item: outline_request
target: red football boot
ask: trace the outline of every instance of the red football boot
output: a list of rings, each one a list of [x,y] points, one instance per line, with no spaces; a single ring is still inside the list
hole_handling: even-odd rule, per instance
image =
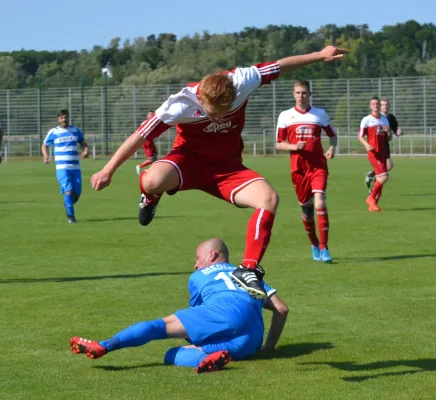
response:
[[[70,340],[71,349],[75,354],[86,353],[86,356],[92,359],[96,359],[104,356],[107,352],[106,348],[100,345],[97,341],[93,341],[77,337],[72,337]]]
[[[230,362],[231,358],[228,351],[218,351],[208,355],[199,365],[195,371],[200,374],[201,373],[205,373],[217,371],[222,370],[226,364]]]

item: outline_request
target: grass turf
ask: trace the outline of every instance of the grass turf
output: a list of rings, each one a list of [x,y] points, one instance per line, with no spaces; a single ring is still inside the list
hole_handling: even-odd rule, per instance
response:
[[[436,218],[435,159],[394,158],[396,165],[380,201],[385,213],[368,213],[365,201],[364,173],[370,168],[365,157],[339,157],[331,162],[327,202],[330,216],[330,247],[335,264],[325,265],[311,261],[309,244],[300,220],[300,211],[289,180],[288,159],[284,157],[247,158],[246,164],[266,176],[282,197],[269,249],[262,263],[267,272],[266,281],[277,289],[290,308],[288,323],[274,355],[260,355],[251,360],[231,364],[220,373],[197,376],[191,369],[163,366],[163,355],[167,349],[183,342],[175,340],[154,342],[140,348],[123,350],[94,361],[70,353],[68,340],[73,334],[101,341],[134,322],[162,317],[188,305],[187,281],[193,267],[195,246],[202,240],[218,235],[229,244],[233,263],[239,263],[243,252],[246,226],[251,211],[239,209],[197,191],[185,192],[161,199],[154,224],[142,229],[137,222],[138,183],[132,160],[118,171],[110,188],[94,193],[88,183],[91,175],[103,165],[104,161],[85,160],[82,164],[84,189],[75,211],[79,224],[68,226],[53,167],[37,162],[14,161],[0,165],[0,306],[2,350],[0,366],[0,399],[165,399],[221,398],[326,399],[436,399],[436,287],[434,228]],[[266,327],[270,317],[266,310]]]

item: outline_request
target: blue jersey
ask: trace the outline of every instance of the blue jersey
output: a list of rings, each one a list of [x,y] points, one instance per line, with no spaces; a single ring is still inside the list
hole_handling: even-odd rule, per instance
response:
[[[235,284],[229,275],[237,268],[229,263],[218,263],[208,267],[200,269],[193,273],[190,278],[188,283],[188,287],[190,295],[190,305],[191,307],[203,304],[211,304],[218,300],[228,300],[233,303],[242,302],[244,303],[249,302],[256,306],[260,312],[263,306],[263,301],[254,299],[248,292]],[[263,282],[263,285],[268,297],[275,293],[276,291]]]
[[[79,128],[70,125],[66,129],[59,126],[50,130],[47,135],[43,143],[48,146],[53,145],[54,147],[54,157],[57,170],[80,170],[79,159],[78,144],[84,142],[84,136]]]

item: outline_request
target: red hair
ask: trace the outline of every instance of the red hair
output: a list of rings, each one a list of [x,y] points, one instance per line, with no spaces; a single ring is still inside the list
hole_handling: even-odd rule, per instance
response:
[[[226,74],[220,72],[218,73],[208,75],[201,80],[200,85],[199,97],[203,102],[207,102],[221,108],[229,108],[230,110],[231,105],[236,98],[236,90],[230,77]]]

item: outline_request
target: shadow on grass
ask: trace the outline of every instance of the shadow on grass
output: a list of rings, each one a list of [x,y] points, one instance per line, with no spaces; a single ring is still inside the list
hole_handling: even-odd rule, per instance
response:
[[[79,222],[101,222],[116,221],[133,220],[137,221],[138,220],[138,216],[122,216],[124,217],[93,218],[89,218],[79,219]],[[154,217],[156,219],[169,218],[173,219],[178,218],[183,218],[186,216],[180,215],[168,215],[160,216],[158,215]]]
[[[112,365],[100,366],[93,366],[93,368],[100,369],[107,371],[113,372],[133,370],[137,369],[155,367],[162,367],[175,368],[175,366],[171,365],[167,365],[162,362],[163,363],[153,363],[136,365],[128,366],[116,366]],[[219,371],[220,374],[231,371],[232,370],[239,369],[234,367],[234,363],[231,363],[231,368],[227,367]],[[189,371],[195,369],[192,367],[185,367],[183,368]]]
[[[0,201],[0,205],[5,205],[16,204],[20,204],[35,203],[35,201],[2,201],[1,203]]]
[[[127,366],[119,366],[109,365],[97,366],[93,366],[93,368],[105,370],[103,371],[114,371],[112,372],[121,371],[134,370],[136,369],[154,367],[168,367],[166,364],[162,363],[148,363],[150,364],[146,364]]]
[[[436,257],[436,254],[409,254],[407,255],[398,255],[378,257],[363,257],[355,258],[339,257],[335,258],[338,260],[360,262],[375,262],[379,261],[398,260],[410,259],[423,258],[432,258]]]
[[[414,360],[393,360],[381,361],[365,364],[357,364],[353,362],[327,362],[305,363],[301,363],[307,365],[328,365],[334,368],[344,371],[356,372],[359,371],[373,371],[383,369],[402,367],[414,368],[413,370],[394,372],[383,372],[370,375],[355,376],[342,378],[341,379],[345,381],[358,383],[370,379],[374,379],[382,377],[396,376],[400,376],[425,372],[436,372],[436,359],[418,359]]]
[[[140,278],[158,276],[185,275],[189,275],[193,272],[188,271],[186,272],[155,272],[136,274],[126,274],[112,275],[92,276],[70,277],[41,278],[20,278],[4,279],[0,279],[0,284],[23,283],[37,283],[52,282],[59,283],[66,282],[83,281],[92,280],[115,279],[125,279]]]
[[[258,353],[249,359],[254,360],[276,359],[279,358],[292,358],[307,355],[319,350],[323,350],[332,349],[336,346],[329,342],[320,342],[318,343],[304,343],[290,344],[278,347],[276,350],[269,352],[262,352]]]

